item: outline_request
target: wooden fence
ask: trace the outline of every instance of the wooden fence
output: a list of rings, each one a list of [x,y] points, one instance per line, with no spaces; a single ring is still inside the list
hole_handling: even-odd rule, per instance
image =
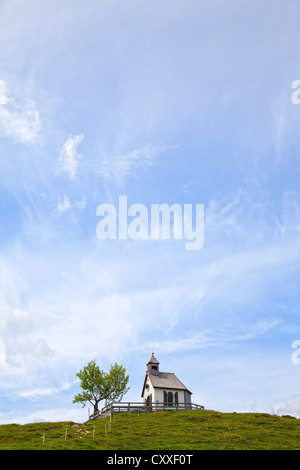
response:
[[[99,411],[89,416],[89,420],[101,418],[114,413],[121,412],[133,412],[137,413],[142,412],[149,412],[162,410],[165,411],[195,410],[196,409],[203,409],[205,408],[201,405],[190,403],[178,403],[174,404],[162,403],[153,403],[149,404],[138,402],[112,402],[105,406]]]

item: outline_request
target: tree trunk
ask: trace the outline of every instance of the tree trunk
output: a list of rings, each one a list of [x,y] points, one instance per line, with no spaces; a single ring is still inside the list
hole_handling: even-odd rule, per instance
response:
[[[97,415],[99,410],[98,409],[98,402],[95,402],[94,405],[94,415],[96,416]]]

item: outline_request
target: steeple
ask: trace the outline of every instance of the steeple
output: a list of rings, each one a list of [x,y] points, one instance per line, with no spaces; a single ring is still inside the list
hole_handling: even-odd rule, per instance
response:
[[[155,357],[154,356],[154,351],[152,351],[152,355],[150,359],[147,364],[147,372],[151,374],[151,375],[155,375],[159,376],[159,363]]]

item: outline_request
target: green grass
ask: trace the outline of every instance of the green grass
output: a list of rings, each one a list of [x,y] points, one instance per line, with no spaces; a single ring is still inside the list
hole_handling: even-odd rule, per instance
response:
[[[131,413],[119,413],[112,418],[111,423],[109,417],[80,424],[69,422],[47,422],[22,425],[12,424],[0,426],[0,450],[131,450],[300,450],[300,420],[290,417],[282,417],[260,413],[222,413],[208,410],[176,411],[172,411],[135,414]]]

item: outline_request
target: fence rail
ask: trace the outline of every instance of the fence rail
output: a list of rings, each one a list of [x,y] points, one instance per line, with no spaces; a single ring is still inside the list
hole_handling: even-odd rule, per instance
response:
[[[149,404],[141,402],[112,402],[105,406],[99,411],[89,416],[90,420],[101,418],[114,413],[123,412],[147,412],[163,410],[164,411],[175,411],[186,410],[205,409],[202,405],[191,403],[175,403],[171,404],[165,403],[153,403]]]

